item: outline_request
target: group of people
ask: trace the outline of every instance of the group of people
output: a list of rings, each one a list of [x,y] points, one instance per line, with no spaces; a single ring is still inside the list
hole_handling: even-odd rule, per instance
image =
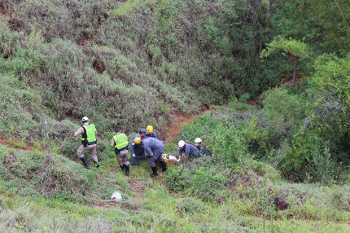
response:
[[[190,143],[185,143],[185,141],[181,140],[178,143],[179,150],[178,157],[178,162],[180,162],[183,153],[184,154],[185,154],[184,162],[186,163],[189,157],[198,158],[202,156],[211,156],[211,152],[209,150],[206,146],[202,145],[202,139],[200,138],[196,138],[194,142],[195,142],[195,145],[189,144]]]
[[[149,176],[152,178],[158,175],[156,161],[160,162],[163,172],[167,170],[168,168],[162,156],[165,148],[165,146],[163,142],[157,138],[157,135],[154,131],[153,126],[149,125],[145,128],[142,128],[132,139],[130,146],[130,151],[132,156],[130,163],[128,158],[129,150],[129,144],[128,139],[125,133],[122,133],[122,129],[118,126],[115,127],[115,135],[111,138],[110,145],[114,150],[116,154],[118,163],[121,169],[125,170],[125,174],[129,177],[130,171],[130,165],[134,166],[139,164],[139,159],[148,159],[152,172]],[[78,157],[82,160],[83,164],[86,168],[89,168],[89,164],[83,152],[90,151],[95,167],[99,167],[96,148],[97,142],[97,137],[96,139],[97,131],[93,123],[91,125],[87,116],[82,118],[83,125],[74,133],[74,136],[82,135],[82,145],[78,148],[77,153]],[[203,146],[201,138],[195,138],[195,145],[189,144],[182,140],[178,141],[179,152],[177,162],[181,161],[182,154],[185,154],[184,163],[186,163],[189,157],[198,158],[202,156],[211,156],[211,154],[207,147]]]

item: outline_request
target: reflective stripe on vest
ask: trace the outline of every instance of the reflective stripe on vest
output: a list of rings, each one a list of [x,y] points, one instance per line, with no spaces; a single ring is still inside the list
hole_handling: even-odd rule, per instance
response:
[[[115,148],[120,149],[122,149],[128,146],[128,143],[127,136],[123,133],[119,134],[118,134],[114,136],[113,136],[115,143]]]
[[[84,128],[86,133],[86,137],[85,139],[83,135],[82,139],[83,141],[86,140],[89,142],[87,143],[91,143],[96,141],[96,138],[95,133],[96,129],[94,125],[92,124],[88,125],[83,125]]]

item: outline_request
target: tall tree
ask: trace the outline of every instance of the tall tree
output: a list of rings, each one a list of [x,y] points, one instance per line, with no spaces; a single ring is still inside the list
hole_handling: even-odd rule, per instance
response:
[[[348,13],[350,10],[350,2],[346,0],[298,0],[294,1],[282,0],[277,1],[278,10],[274,19],[275,24],[283,37],[290,37],[294,39],[304,39],[305,42],[317,48],[319,53],[328,52],[336,52],[344,56],[350,49],[350,27],[349,29],[350,15]]]

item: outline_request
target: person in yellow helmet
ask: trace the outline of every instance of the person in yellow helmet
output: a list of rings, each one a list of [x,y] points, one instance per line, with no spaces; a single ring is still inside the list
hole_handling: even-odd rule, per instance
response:
[[[147,130],[143,128],[132,138],[132,140],[130,146],[130,151],[132,156],[131,159],[131,166],[134,166],[139,165],[139,159],[146,159],[145,151],[143,145],[141,144],[135,143],[135,139],[137,138],[141,138],[142,139],[147,134]],[[136,142],[138,142],[137,139]]]
[[[165,172],[168,168],[162,156],[163,152],[164,152],[165,146],[163,142],[157,139],[150,137],[146,137],[140,138],[142,137],[138,137],[134,139],[135,146],[136,145],[143,145],[146,152],[147,153],[148,161],[152,170],[152,174],[150,174],[150,177],[153,178],[158,175],[157,171],[156,160],[159,160],[162,166],[162,171]]]
[[[148,125],[146,128],[147,133],[146,133],[145,137],[152,137],[158,139],[157,136],[157,135],[154,131],[154,129],[152,125]]]
[[[96,167],[100,167],[99,166],[97,155],[97,151],[96,147],[97,145],[97,141],[96,134],[97,136],[97,131],[94,124],[90,124],[88,117],[84,116],[82,119],[83,124],[74,134],[75,137],[81,135],[82,137],[82,145],[78,148],[77,152],[76,152],[78,156],[83,163],[85,168],[89,168],[89,165],[87,160],[85,156],[84,157],[84,152],[89,151]]]
[[[113,136],[110,143],[110,146],[115,149],[115,151],[117,158],[118,163],[121,169],[124,170],[125,167],[126,176],[127,175],[128,177],[130,172],[129,169],[128,150],[128,146],[129,144],[127,136],[123,133],[121,132],[121,128],[118,126],[117,125],[115,129],[116,135]]]

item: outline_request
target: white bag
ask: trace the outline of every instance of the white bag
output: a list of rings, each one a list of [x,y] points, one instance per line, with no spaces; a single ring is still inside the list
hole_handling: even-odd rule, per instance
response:
[[[122,198],[121,194],[118,192],[114,192],[112,196],[111,195],[111,199],[116,200],[121,200]]]

